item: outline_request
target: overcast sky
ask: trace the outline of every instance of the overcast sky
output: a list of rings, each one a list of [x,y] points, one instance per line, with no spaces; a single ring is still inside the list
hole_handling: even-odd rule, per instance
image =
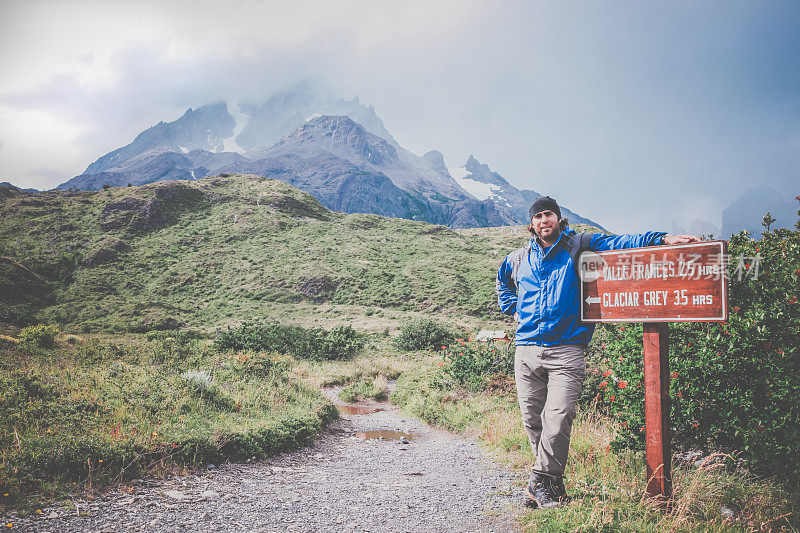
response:
[[[420,155],[433,148],[442,151],[448,166],[462,166],[470,153],[518,187],[534,189],[617,232],[669,228],[702,217],[719,227],[722,209],[751,186],[768,183],[788,198],[800,194],[800,1],[651,2],[380,2],[133,1],[123,2],[0,0],[0,179],[22,187],[51,188],[76,175],[98,157],[131,141],[140,131],[162,120],[173,121],[187,109],[219,100],[261,100],[304,79],[347,99],[356,96],[373,106],[399,144]]]

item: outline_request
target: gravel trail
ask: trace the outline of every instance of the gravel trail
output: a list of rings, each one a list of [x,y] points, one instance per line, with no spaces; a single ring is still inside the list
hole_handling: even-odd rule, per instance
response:
[[[15,520],[12,530],[66,532],[167,531],[320,531],[429,532],[518,531],[516,517],[522,512],[521,483],[513,474],[492,462],[473,441],[431,428],[417,420],[407,419],[389,404],[374,404],[384,410],[366,414],[345,414],[322,435],[315,445],[257,463],[210,466],[188,476],[177,476],[160,481],[136,480],[121,492],[112,492],[89,501],[43,510],[42,515]],[[405,437],[386,439],[373,438],[369,432],[381,430],[406,433]]]

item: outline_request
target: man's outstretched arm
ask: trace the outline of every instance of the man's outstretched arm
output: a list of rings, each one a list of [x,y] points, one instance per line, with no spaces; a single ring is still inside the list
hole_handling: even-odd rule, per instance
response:
[[[700,237],[693,235],[664,235],[663,240],[663,244],[669,245],[680,244],[685,244],[695,242],[699,242],[702,240]]]
[[[611,235],[593,234],[589,247],[593,251],[601,251],[652,246],[664,244],[669,245],[698,242],[702,239],[693,235],[668,235],[664,232],[647,232],[642,234],[620,235]]]

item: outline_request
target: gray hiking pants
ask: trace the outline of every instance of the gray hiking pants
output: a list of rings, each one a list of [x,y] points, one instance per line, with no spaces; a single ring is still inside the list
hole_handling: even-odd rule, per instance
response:
[[[530,440],[531,448],[536,457],[533,471],[559,476],[563,475],[568,453],[572,425],[579,396],[585,375],[585,346],[580,344],[566,344],[550,347],[520,345],[516,347],[515,360],[515,378],[519,404],[521,409],[523,424]]]

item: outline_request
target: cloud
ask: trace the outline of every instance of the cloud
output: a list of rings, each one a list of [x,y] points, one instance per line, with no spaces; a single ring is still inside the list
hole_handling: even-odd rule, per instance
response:
[[[471,11],[468,3],[452,15],[444,3],[420,4],[407,12],[368,5],[358,5],[359,17],[351,19],[355,6],[342,10],[324,2],[277,9],[265,3],[244,2],[220,15],[213,28],[209,28],[208,11],[219,11],[214,3],[188,5],[173,3],[162,7],[146,2],[135,16],[146,23],[137,26],[124,11],[103,9],[92,15],[92,27],[88,27],[83,15],[98,6],[91,2],[76,3],[71,11],[52,9],[42,26],[53,33],[46,42],[57,42],[64,36],[68,44],[63,51],[50,47],[51,58],[34,51],[30,53],[43,61],[32,67],[23,61],[11,62],[22,80],[38,80],[37,84],[0,82],[0,115],[27,112],[49,117],[49,121],[70,124],[74,131],[39,147],[62,158],[70,142],[80,146],[80,156],[58,168],[68,176],[80,173],[92,159],[131,141],[137,133],[162,120],[174,120],[188,107],[197,107],[222,98],[230,102],[261,101],[301,80],[312,80],[328,92],[349,97],[359,94],[359,83],[342,83],[342,79],[350,79],[389,50],[402,54],[397,43],[408,43],[410,37],[443,39],[452,25]],[[36,163],[26,171],[21,168],[23,156],[19,153],[11,159],[0,160],[0,172],[41,183],[42,176],[34,171]],[[30,137],[37,125],[17,122],[16,129],[2,128],[9,136]],[[103,28],[107,21],[115,31],[101,30],[99,47],[95,42],[94,26]],[[42,71],[42,63],[50,66],[49,78]],[[57,26],[50,20],[57,15],[64,18]],[[0,65],[12,55],[0,53]]]

